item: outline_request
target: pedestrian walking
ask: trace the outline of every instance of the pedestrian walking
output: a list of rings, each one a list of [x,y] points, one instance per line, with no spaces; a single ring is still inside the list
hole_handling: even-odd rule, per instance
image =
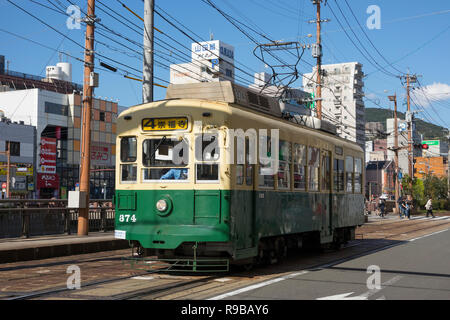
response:
[[[402,219],[404,215],[404,201],[403,196],[400,196],[398,199],[397,204],[398,202],[399,212],[399,218]]]
[[[425,208],[427,211],[426,217],[428,217],[431,213],[432,218],[436,218],[435,217],[432,211],[432,197],[430,197],[427,202],[425,206]]]
[[[379,202],[379,207],[378,205],[380,213],[381,214],[379,214],[381,218],[383,218],[385,214],[385,208],[386,204],[385,199],[380,199]]]
[[[409,194],[404,202],[405,206],[404,207],[404,212],[407,218],[410,219],[410,216],[412,208],[412,198]]]

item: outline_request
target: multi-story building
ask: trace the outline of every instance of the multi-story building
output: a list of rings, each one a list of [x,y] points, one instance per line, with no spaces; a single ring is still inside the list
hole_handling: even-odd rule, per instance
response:
[[[34,151],[36,147],[36,130],[34,126],[30,125],[26,125],[23,121],[17,122],[13,122],[4,116],[4,112],[0,110],[0,152],[0,184],[2,185],[7,182],[8,170],[10,178],[10,197],[30,198],[34,197],[36,176],[35,171],[35,163],[36,155]],[[10,153],[9,169],[7,156],[4,152],[9,149]],[[1,197],[5,199],[6,193],[2,191]]]
[[[213,40],[209,41],[197,43],[192,43],[192,61],[188,63],[170,65],[170,83],[177,84],[204,82],[211,82],[227,80],[234,81],[234,47],[218,40]]]
[[[338,135],[344,138],[355,142],[360,145],[363,150],[365,146],[365,107],[362,98],[364,96],[363,89],[364,84],[362,79],[363,75],[362,68],[362,63],[354,62],[336,64],[322,65],[321,68],[323,73],[322,80],[322,112],[325,118],[332,118],[336,121]],[[303,86],[305,91],[310,92],[316,92],[317,67],[314,67],[312,73],[305,74],[303,78]]]
[[[444,156],[436,156],[432,157],[416,157],[414,165],[414,177],[421,179],[425,178],[427,175],[431,175],[436,176],[439,178],[446,177],[448,176],[448,158]]]
[[[0,92],[0,107],[11,120],[20,121],[36,128],[35,145],[34,153],[36,158],[35,167],[37,172],[35,183],[37,198],[43,198],[58,197],[65,198],[68,190],[74,190],[79,180],[79,172],[81,141],[81,128],[82,122],[81,107],[82,101],[80,93],[75,90],[68,92],[64,90],[70,83],[66,81],[71,79],[69,67],[60,65],[61,67],[47,67],[47,78],[39,80],[29,89],[14,90],[23,82],[23,78],[10,76],[9,87],[13,90],[5,92]],[[91,123],[91,183],[90,188],[91,198],[111,198],[114,191],[115,148],[116,120],[118,112],[118,106],[116,102],[99,99],[93,99],[93,105]],[[55,90],[49,90],[48,84],[53,82],[62,83],[67,82],[68,84],[60,86],[54,86]],[[46,84],[41,88],[39,81]]]
[[[366,122],[365,127],[365,131],[366,139],[371,140],[382,137],[385,132],[384,131],[384,127],[382,123],[380,122]]]

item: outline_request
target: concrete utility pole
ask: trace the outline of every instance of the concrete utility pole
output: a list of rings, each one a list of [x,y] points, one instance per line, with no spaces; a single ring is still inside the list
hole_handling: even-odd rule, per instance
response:
[[[412,180],[413,178],[414,171],[413,166],[413,147],[412,149],[413,144],[412,137],[412,116],[410,108],[410,76],[411,75],[407,74],[407,88],[406,86],[407,94],[407,114],[411,115],[411,119],[410,120],[407,116],[408,126],[408,173]]]
[[[144,59],[143,60],[143,103],[153,102],[153,64],[154,66],[153,57],[154,29],[154,0],[144,0],[144,38],[143,43],[144,47],[143,52]]]
[[[395,96],[388,96],[389,100],[394,102],[394,151],[395,157],[394,155],[395,171],[395,203],[396,213],[400,212],[399,211],[398,203],[399,193],[399,183],[398,178],[399,180],[398,163],[398,130],[397,109],[397,105],[396,94],[393,95]]]
[[[88,0],[87,18],[85,18],[86,26],[86,31],[84,65],[83,108],[83,117],[80,166],[80,193],[85,194],[86,200],[85,208],[79,208],[78,227],[78,235],[80,236],[88,234],[89,224],[89,198],[90,176],[90,146],[91,132],[90,127],[92,103],[93,99],[94,57],[94,26],[96,18],[95,15],[95,0]]]

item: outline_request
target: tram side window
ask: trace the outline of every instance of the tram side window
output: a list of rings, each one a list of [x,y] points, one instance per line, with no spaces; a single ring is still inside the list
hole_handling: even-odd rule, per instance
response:
[[[121,164],[121,181],[124,182],[132,182],[137,180],[137,166],[133,164]]]
[[[121,146],[120,144],[121,149],[120,158],[122,162],[134,162],[136,161],[137,153],[137,142],[136,137],[125,137],[121,138]]]
[[[243,185],[245,177],[244,171],[245,157],[245,151],[241,149],[244,147],[244,139],[241,137],[236,137],[236,184],[239,185]]]
[[[331,164],[330,159],[331,161],[330,153],[329,151],[325,151],[322,156],[322,163],[321,168],[322,166],[321,175],[321,189],[325,191],[330,191],[331,189],[331,183],[330,179],[331,173]]]
[[[291,155],[291,151],[290,142],[280,140],[279,149],[280,147],[279,158],[278,181],[278,188],[282,189],[286,189],[290,188],[290,171]]]
[[[361,187],[362,183],[362,160],[359,158],[355,158],[355,168],[354,181],[355,179],[354,186],[354,192],[357,193],[361,193],[362,189]]]
[[[344,191],[344,160],[338,159],[334,159],[334,191],[339,192]]]
[[[258,177],[258,185],[261,187],[269,188],[273,189],[274,187],[274,171],[272,165],[271,167],[271,163],[265,164],[262,163],[261,159],[260,158]],[[264,161],[271,160],[271,138],[267,136],[267,156]]]
[[[246,185],[251,186],[253,185],[253,166],[255,162],[256,164],[256,141],[255,143],[254,141],[252,146],[250,145],[249,138],[246,138],[245,143],[246,157],[245,161],[246,171],[245,173]],[[254,148],[252,151],[250,147]]]
[[[307,159],[307,150],[306,146],[298,144],[294,144],[293,150],[294,156],[294,164],[293,168],[294,174],[294,189],[298,189],[305,190],[306,186],[306,181]]]
[[[218,181],[219,179],[218,161],[219,161],[220,152],[218,144],[218,134],[201,134],[196,137],[195,141],[196,169],[196,181]]]
[[[309,190],[312,191],[318,191],[319,187],[319,177],[320,155],[320,150],[319,148],[309,147],[308,150],[308,157],[309,179]]]
[[[347,155],[345,163],[346,171],[346,192],[353,192],[353,166],[354,168],[353,161],[353,157]]]
[[[137,141],[136,137],[122,137],[120,144],[120,158],[121,162],[135,162],[137,157]],[[136,164],[121,164],[121,182],[131,182],[136,181],[137,177],[137,168]]]
[[[144,167],[152,167],[150,168],[143,168],[143,180],[188,180],[189,169],[185,168],[188,164],[189,160],[189,148],[188,144],[184,139],[180,141],[177,139],[173,139],[164,137],[160,139],[147,139],[143,141],[142,148],[142,163]],[[154,168],[156,167],[165,167],[163,168]]]

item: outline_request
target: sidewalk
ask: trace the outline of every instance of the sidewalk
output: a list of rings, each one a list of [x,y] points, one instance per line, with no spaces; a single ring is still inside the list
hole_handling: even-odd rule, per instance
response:
[[[53,235],[33,237],[28,239],[20,238],[0,239],[0,263],[4,263],[48,258],[105,251],[124,249],[129,247],[128,241],[114,238],[114,232],[92,232],[87,236],[67,235]]]

